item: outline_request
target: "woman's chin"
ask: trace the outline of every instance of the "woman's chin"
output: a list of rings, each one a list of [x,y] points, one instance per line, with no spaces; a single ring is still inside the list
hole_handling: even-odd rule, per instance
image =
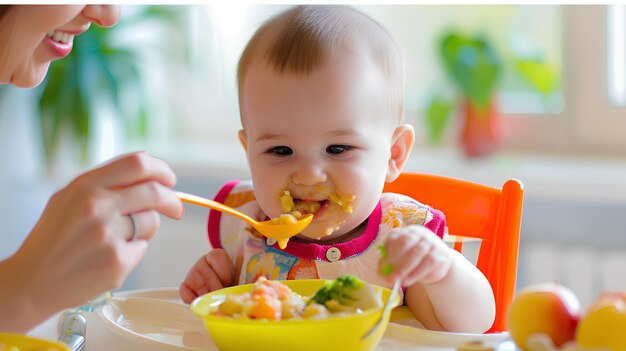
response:
[[[43,81],[47,73],[50,63],[51,62],[47,62],[47,63],[39,65],[35,68],[27,72],[17,72],[12,76],[11,80],[11,84],[19,88],[32,88],[40,85]]]

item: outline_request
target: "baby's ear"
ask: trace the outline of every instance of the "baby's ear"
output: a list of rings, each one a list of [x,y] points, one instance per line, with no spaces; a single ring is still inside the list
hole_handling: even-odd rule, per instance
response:
[[[403,124],[395,129],[392,139],[391,151],[386,178],[386,182],[392,182],[398,177],[406,164],[410,154],[415,138],[414,128],[409,124]]]
[[[238,135],[240,142],[246,152],[247,150],[247,138],[245,130],[244,131],[243,129],[239,131]]]

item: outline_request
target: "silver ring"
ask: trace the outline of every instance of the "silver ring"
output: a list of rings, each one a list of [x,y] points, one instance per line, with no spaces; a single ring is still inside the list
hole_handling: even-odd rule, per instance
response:
[[[132,235],[128,241],[133,241],[137,238],[138,234],[138,227],[133,213],[129,213],[128,216],[132,224],[133,230]]]

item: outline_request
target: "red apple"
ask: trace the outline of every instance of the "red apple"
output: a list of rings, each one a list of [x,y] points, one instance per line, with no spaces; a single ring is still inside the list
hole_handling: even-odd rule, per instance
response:
[[[626,292],[619,293],[606,293],[593,303],[581,321],[577,329],[576,336],[576,341],[578,345],[586,348],[604,348],[621,351],[626,350]]]
[[[551,338],[553,344],[558,347],[569,341],[574,339],[577,325],[580,317],[581,306],[578,299],[572,291],[564,286],[554,283],[545,283],[537,285],[530,286],[518,292],[510,307],[508,314],[508,327],[511,336],[519,348],[527,350],[527,338],[533,334],[542,333]]]

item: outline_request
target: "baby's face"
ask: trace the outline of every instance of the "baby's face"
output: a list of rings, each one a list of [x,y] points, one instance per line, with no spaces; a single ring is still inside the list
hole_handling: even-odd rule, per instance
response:
[[[296,206],[314,211],[314,220],[300,236],[313,239],[335,238],[351,232],[370,215],[377,203],[384,184],[390,157],[392,138],[397,119],[389,115],[389,109],[385,107],[385,83],[379,71],[368,59],[346,52],[308,75],[278,74],[273,68],[260,64],[251,66],[244,81],[241,99],[242,119],[244,127],[241,137],[246,149],[254,185],[256,198],[262,210],[272,218],[286,212],[280,202],[285,190],[290,192]]]

